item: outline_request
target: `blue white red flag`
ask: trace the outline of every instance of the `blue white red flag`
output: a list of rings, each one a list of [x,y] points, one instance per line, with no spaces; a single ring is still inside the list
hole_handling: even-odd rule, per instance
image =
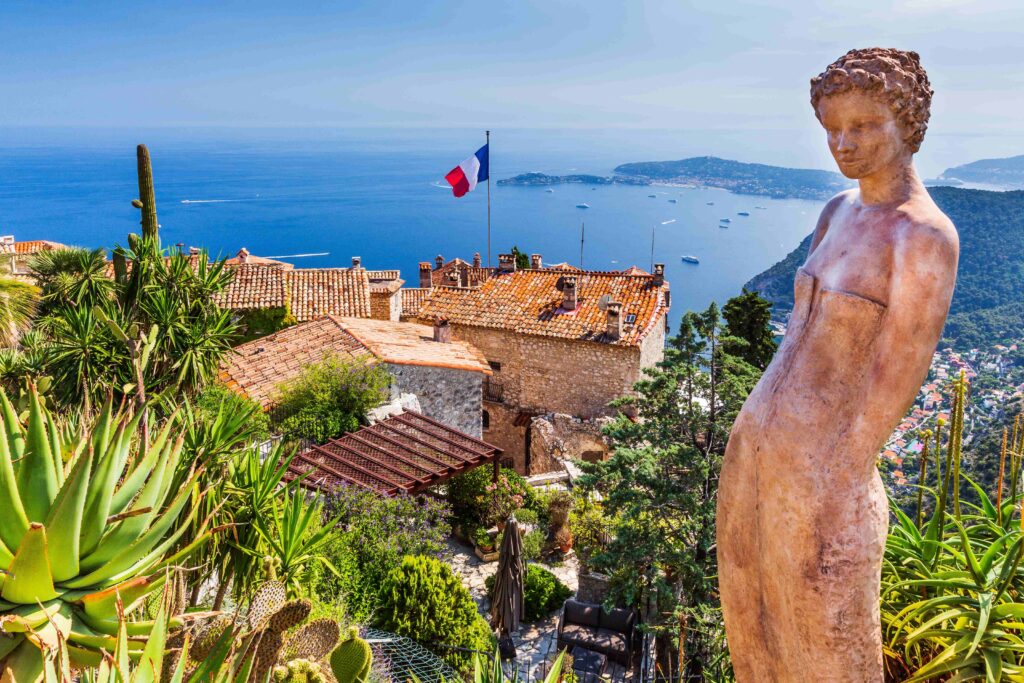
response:
[[[477,150],[475,154],[462,162],[445,176],[446,181],[452,186],[454,197],[460,197],[471,191],[481,182],[486,181],[489,177],[489,145],[485,145]]]

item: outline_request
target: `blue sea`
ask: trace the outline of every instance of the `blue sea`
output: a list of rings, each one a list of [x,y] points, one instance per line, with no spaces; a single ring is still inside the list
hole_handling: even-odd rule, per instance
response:
[[[328,256],[284,258],[302,267],[345,266],[358,254],[367,268],[400,268],[409,286],[417,286],[417,263],[437,256],[470,258],[477,250],[487,259],[487,190],[482,186],[463,198],[454,199],[442,176],[484,142],[483,131],[386,129],[330,130],[193,130],[25,129],[0,131],[0,233],[91,247],[124,244],[127,233],[138,230],[138,212],[130,205],[137,192],[134,144],[145,141],[152,154],[158,211],[164,245],[206,246],[213,254],[232,255],[242,246],[259,255],[278,256],[327,252]],[[588,269],[650,268],[652,261],[665,263],[673,294],[673,321],[687,309],[700,309],[735,295],[748,279],[788,254],[813,227],[822,203],[739,195],[716,189],[563,185],[552,188],[498,186],[495,181],[524,172],[609,174],[620,163],[708,154],[781,165],[829,167],[821,141],[796,144],[782,137],[653,131],[572,131],[518,130],[493,132],[491,150],[492,262],[514,245],[524,252],[541,253],[545,262],[581,263],[580,242],[584,232],[582,265]],[[681,262],[683,254],[699,257],[699,266]]]

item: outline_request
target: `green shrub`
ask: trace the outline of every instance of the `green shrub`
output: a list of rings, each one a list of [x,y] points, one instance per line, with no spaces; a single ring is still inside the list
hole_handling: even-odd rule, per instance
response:
[[[337,520],[332,540],[322,551],[323,557],[337,569],[338,573],[323,571],[309,590],[319,599],[332,603],[342,603],[351,619],[361,623],[370,618],[379,601],[382,585],[389,572],[400,565],[405,555],[438,555],[443,551],[450,528],[446,521],[449,511],[445,502],[424,496],[409,496],[381,497],[374,492],[358,486],[339,486],[325,502],[326,515]]]
[[[539,521],[539,516],[536,510],[525,507],[516,511],[515,514],[517,521],[525,525],[536,526]]]
[[[273,413],[278,427],[288,438],[311,440],[320,444],[354,430],[364,422],[367,411],[383,403],[387,398],[390,376],[382,365],[371,364],[366,359],[345,359],[335,356],[328,356],[319,362],[305,367],[299,377],[282,387],[279,402]]]
[[[547,538],[545,532],[539,529],[535,529],[526,533],[522,538],[523,556],[528,561],[537,561],[541,559],[544,546]]]
[[[238,321],[243,331],[243,341],[249,341],[281,330],[293,325],[297,322],[286,306],[269,308],[253,309],[242,313]]]
[[[266,439],[270,433],[270,418],[256,402],[229,389],[222,384],[214,382],[205,386],[195,397],[196,416],[211,421],[215,419],[222,404],[226,407],[228,414],[252,413],[247,421],[253,432],[253,437],[261,441]]]
[[[538,565],[532,563],[527,565],[524,587],[524,611],[523,618],[524,622],[536,622],[546,617],[561,606],[574,593],[550,571]],[[495,581],[495,574],[485,578],[485,585],[488,595],[492,597]]]
[[[609,542],[613,521],[604,516],[600,503],[591,500],[585,496],[577,496],[569,520],[569,526],[573,541],[573,546],[577,557],[584,568],[588,567],[591,561]]]
[[[423,556],[406,556],[399,567],[392,570],[384,581],[375,620],[376,626],[410,638],[430,649],[461,671],[469,670],[473,654],[450,649],[452,647],[488,652],[494,647],[490,628],[479,613],[472,597],[448,565],[434,558]]]

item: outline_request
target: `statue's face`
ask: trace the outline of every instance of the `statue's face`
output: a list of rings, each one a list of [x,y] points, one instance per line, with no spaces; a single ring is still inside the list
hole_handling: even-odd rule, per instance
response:
[[[888,106],[877,98],[862,91],[852,90],[846,92],[825,96],[818,103],[819,118],[826,131],[829,148],[842,174],[851,179],[865,178],[910,154],[905,139],[905,132]]]

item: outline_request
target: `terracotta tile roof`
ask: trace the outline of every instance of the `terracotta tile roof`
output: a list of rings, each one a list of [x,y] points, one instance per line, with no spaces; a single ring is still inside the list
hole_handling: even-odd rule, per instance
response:
[[[66,245],[46,240],[33,240],[29,241],[14,242],[14,252],[17,254],[33,254],[42,251],[50,251],[70,248]]]
[[[391,281],[400,279],[400,271],[396,269],[390,270],[367,270],[368,276],[371,282],[382,281]]]
[[[440,367],[492,374],[488,362],[481,352],[466,342],[454,340],[449,343],[434,342],[432,326],[407,322],[397,322],[365,318],[335,317],[333,319],[339,326],[356,339],[376,357],[382,361],[399,365],[410,365]]]
[[[344,485],[361,486],[387,496],[403,493],[414,493],[448,479],[454,475],[494,461],[502,454],[501,449],[409,410],[321,445],[309,447],[296,454],[289,466],[288,479],[306,475],[301,484],[307,488],[328,492]]]
[[[328,317],[316,321],[301,323],[236,347],[221,364],[219,376],[221,381],[232,390],[254,400],[265,408],[273,406],[280,385],[299,376],[303,367],[322,360],[329,355],[353,358],[365,356],[370,353],[362,344]]]
[[[231,267],[235,276],[232,283],[215,298],[219,305],[236,311],[287,306],[298,322],[316,319],[325,315],[370,316],[370,285],[365,270],[336,268],[312,269],[296,269],[264,264],[245,264]]]
[[[298,269],[287,271],[287,288],[291,314],[300,322],[315,319],[325,315],[369,317],[371,312],[369,280],[365,269],[359,268],[350,269],[327,268],[323,269]]]
[[[402,288],[401,293],[402,315],[413,317],[417,315],[423,302],[427,299],[431,291],[429,288]]]
[[[297,324],[270,335],[239,345],[220,365],[219,380],[234,391],[254,400],[265,408],[272,407],[281,385],[298,377],[304,367],[322,360],[330,355],[349,358],[370,357],[374,362],[447,368],[491,374],[490,367],[482,354],[468,343],[455,340],[450,343],[433,342],[432,326],[358,318],[323,317],[317,320]]]
[[[635,265],[633,265],[628,268],[622,270],[621,273],[627,275],[650,275],[650,273],[642,269]]]
[[[489,267],[477,267],[459,258],[454,258],[431,272],[431,281],[434,286],[449,286],[456,282],[458,286],[476,286],[489,278],[497,272],[497,268]],[[453,280],[451,276],[453,272],[458,278]]]
[[[587,341],[596,341],[628,346],[637,344],[662,321],[668,309],[667,300],[668,283],[656,284],[654,276],[590,271],[523,270],[496,274],[477,288],[442,287],[433,289],[415,316],[425,322],[441,318],[454,324],[511,330],[518,333]],[[599,306],[600,299],[605,295],[622,304],[623,335],[616,341],[609,340],[605,334],[607,315]],[[561,309],[562,293],[557,287],[561,278],[567,276],[576,277],[578,306],[573,312]]]
[[[287,269],[294,268],[293,264],[269,258],[254,255],[249,253],[247,249],[243,247],[235,256],[225,259],[225,263],[230,266],[235,266],[244,264],[265,265],[277,265]]]

